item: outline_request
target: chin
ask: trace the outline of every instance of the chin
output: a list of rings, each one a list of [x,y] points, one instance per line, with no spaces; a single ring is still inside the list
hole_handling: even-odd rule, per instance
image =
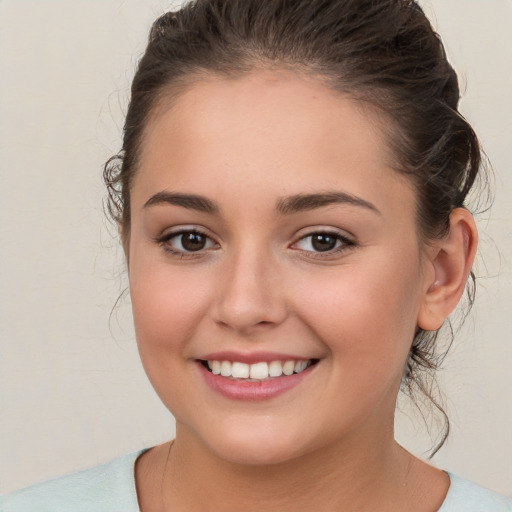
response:
[[[222,446],[214,446],[217,452],[216,455],[231,463],[236,464],[250,466],[266,466],[283,464],[292,460],[298,457],[297,446],[290,446],[290,443],[285,442],[281,443],[267,443],[263,442],[241,443],[228,441]]]
[[[281,428],[277,430],[263,427],[259,428],[246,429],[234,428],[225,428],[216,433],[210,430],[208,434],[202,440],[216,456],[234,464],[259,466],[270,465],[275,465],[288,462],[304,454],[304,440],[299,437],[289,430]]]

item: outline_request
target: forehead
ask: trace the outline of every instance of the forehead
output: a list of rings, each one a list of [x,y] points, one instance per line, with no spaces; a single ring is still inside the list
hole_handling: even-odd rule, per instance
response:
[[[164,99],[155,111],[146,128],[135,186],[147,188],[147,193],[154,193],[156,188],[188,188],[193,181],[194,187],[206,193],[222,185],[244,186],[247,191],[253,188],[283,195],[304,192],[304,188],[328,189],[339,186],[340,178],[351,193],[384,197],[383,182],[398,182],[410,189],[408,181],[390,167],[392,160],[379,116],[360,103],[329,88],[318,80],[294,72],[269,70],[256,72],[237,78],[207,77],[194,82],[170,102]]]
[[[386,159],[388,153],[377,113],[364,104],[331,89],[319,80],[305,74],[283,70],[258,70],[233,79],[209,74],[191,80],[189,86],[181,87],[176,94],[163,97],[154,109],[145,128],[144,147],[148,147],[160,134],[166,136],[162,130],[165,124],[166,134],[201,142],[224,142],[240,137],[253,138],[255,146],[264,144],[271,129],[273,139],[277,144],[299,142],[306,138],[313,143],[323,139],[327,144],[335,140],[339,143],[352,137],[351,144],[355,151],[371,144],[374,150],[372,154],[382,161]],[[360,139],[356,145],[357,132],[366,132],[366,137]]]

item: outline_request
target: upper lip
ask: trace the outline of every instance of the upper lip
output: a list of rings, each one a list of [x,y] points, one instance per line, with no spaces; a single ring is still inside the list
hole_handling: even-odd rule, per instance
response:
[[[252,364],[260,362],[265,362],[280,361],[284,362],[289,361],[307,361],[314,358],[302,356],[275,352],[261,351],[247,353],[231,351],[221,351],[219,352],[211,353],[198,358],[199,360],[212,361],[220,361],[241,362],[247,364]]]

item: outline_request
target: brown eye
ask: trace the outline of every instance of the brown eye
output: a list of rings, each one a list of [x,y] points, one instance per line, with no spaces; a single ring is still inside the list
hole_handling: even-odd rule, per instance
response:
[[[157,241],[167,251],[174,254],[184,255],[190,253],[198,252],[215,248],[217,245],[210,237],[198,231],[192,230],[180,230],[180,231],[169,233]]]
[[[181,234],[181,244],[184,250],[193,252],[194,251],[198,251],[204,249],[207,241],[207,237],[199,233],[193,232],[188,233]]]
[[[314,250],[320,252],[329,251],[335,248],[339,240],[335,237],[327,234],[316,234],[311,237],[311,245]]]
[[[322,231],[312,233],[302,238],[291,247],[305,252],[314,254],[323,253],[334,255],[354,245],[354,242],[340,234],[331,232],[320,232]]]

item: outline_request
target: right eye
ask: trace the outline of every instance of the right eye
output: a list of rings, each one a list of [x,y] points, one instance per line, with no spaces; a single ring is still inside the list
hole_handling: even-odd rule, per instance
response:
[[[195,253],[217,247],[217,244],[212,239],[205,234],[197,230],[179,230],[181,231],[167,233],[157,241],[163,246],[163,248],[167,251],[174,254],[186,255],[188,253]]]

